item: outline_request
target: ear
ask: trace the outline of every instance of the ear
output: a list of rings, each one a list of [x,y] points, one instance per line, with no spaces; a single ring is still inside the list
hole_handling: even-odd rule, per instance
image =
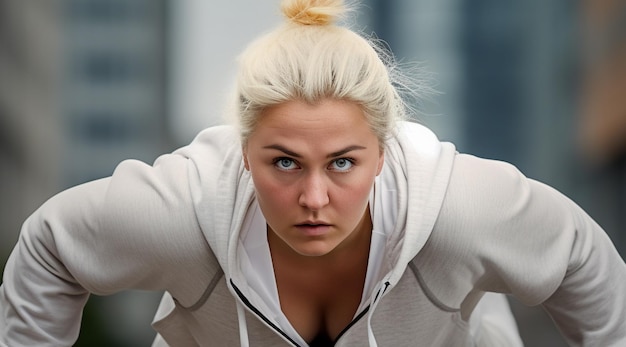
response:
[[[242,148],[242,154],[244,166],[247,171],[250,171],[248,159],[247,154],[247,152],[245,148]]]
[[[380,151],[378,162],[378,164],[376,176],[378,176],[382,170],[384,163],[384,151],[382,148]]]

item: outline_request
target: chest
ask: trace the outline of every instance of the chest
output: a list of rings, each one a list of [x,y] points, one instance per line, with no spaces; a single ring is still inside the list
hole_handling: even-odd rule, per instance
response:
[[[280,301],[281,309],[294,328],[304,340],[310,343],[314,341],[334,341],[349,324],[353,319],[360,304],[364,285],[366,270],[366,266],[358,271],[341,274],[329,273],[325,276],[318,274],[309,274],[305,271],[301,271],[297,274],[288,274],[280,271],[276,272],[277,285]]]

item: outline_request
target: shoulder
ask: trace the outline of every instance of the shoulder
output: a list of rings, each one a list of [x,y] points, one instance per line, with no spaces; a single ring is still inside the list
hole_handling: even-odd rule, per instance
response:
[[[456,149],[454,144],[440,140],[430,129],[420,124],[409,122],[400,122],[394,135],[387,143],[386,150],[386,156],[404,171],[406,178],[413,187],[421,189],[431,187],[438,187],[434,190],[430,190],[429,195],[439,197],[444,191],[443,187],[447,185],[451,169],[456,156]]]
[[[190,144],[175,151],[174,154],[193,159],[200,158],[204,158],[204,160],[215,160],[222,159],[229,156],[240,156],[241,148],[239,133],[235,127],[227,125],[221,125],[207,128],[199,132]]]
[[[225,176],[235,176],[225,171],[229,165],[237,166],[239,149],[237,132],[230,126],[218,126],[202,130],[191,143],[170,153],[159,156],[152,164],[145,163],[135,160],[127,160],[119,164],[108,181],[100,215],[100,224],[112,233],[120,233],[114,238],[127,243],[131,240],[140,249],[160,250],[175,257],[193,256],[193,249],[203,253],[208,251],[202,228],[199,224],[198,205],[208,197],[216,196],[216,192],[219,187],[219,178]],[[203,218],[212,220],[213,205],[203,210]]]
[[[491,208],[495,211],[504,208],[508,208],[510,204],[519,199],[518,193],[529,188],[529,180],[512,164],[502,161],[486,159],[466,154],[457,154],[455,158],[446,199],[448,203],[453,204],[468,202]]]
[[[500,232],[503,226],[516,227],[528,225],[534,221],[546,222],[552,220],[546,214],[549,210],[541,210],[540,206],[548,208],[551,200],[560,200],[560,194],[551,188],[527,177],[515,166],[507,162],[482,158],[466,154],[456,154],[440,217],[440,224],[448,226],[448,229],[477,230]]]
[[[457,154],[454,159],[448,184],[437,221],[433,238],[434,244],[438,240],[448,249],[456,247],[467,249],[479,247],[486,242],[484,238],[491,237],[506,228],[524,220],[526,215],[529,211],[528,204],[532,194],[531,180],[525,177],[514,165],[501,161],[485,159],[465,154]],[[453,249],[452,252],[461,252],[463,249]]]
[[[107,211],[116,216],[110,220],[127,220],[129,224],[138,223],[165,227],[178,225],[181,220],[196,221],[195,205],[202,196],[213,195],[218,187],[220,177],[233,177],[235,172],[241,171],[241,149],[237,132],[232,126],[216,126],[201,131],[189,145],[180,148],[168,154],[161,155],[151,165],[135,160],[127,160],[119,164],[111,177],[107,191]],[[198,226],[185,224],[189,228]]]
[[[488,291],[512,292],[519,298],[528,303],[537,303],[554,289],[558,279],[562,277],[563,268],[554,264],[563,264],[564,250],[571,246],[573,237],[570,214],[568,210],[571,206],[569,200],[555,190],[523,175],[515,166],[505,162],[480,158],[464,154],[458,154],[455,159],[448,187],[441,210],[427,245],[416,259],[421,264],[426,280],[439,291],[443,300],[458,305],[466,293],[479,288]]]
[[[145,256],[156,256],[164,258],[179,257],[186,253],[191,256],[197,251],[206,252],[198,224],[192,196],[193,187],[189,172],[194,172],[193,165],[188,158],[175,154],[167,154],[159,157],[152,165],[134,160],[128,160],[120,163],[109,180],[100,213],[99,224],[110,240],[120,243],[111,242],[111,246],[121,250],[137,250]]]
[[[406,150],[416,151],[421,154],[426,155],[432,155],[437,154],[441,151],[442,143],[434,132],[422,124],[412,122],[404,121],[399,123],[393,140],[398,143]]]

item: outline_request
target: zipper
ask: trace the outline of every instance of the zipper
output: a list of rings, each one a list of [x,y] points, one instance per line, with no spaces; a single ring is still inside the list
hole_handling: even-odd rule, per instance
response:
[[[231,286],[232,286],[238,296],[247,307],[273,329],[286,339],[292,344],[297,347],[302,347],[277,326],[272,322],[255,307],[249,301],[238,288],[234,283],[232,279],[230,279]]]
[[[364,308],[362,312],[360,313],[341,331],[333,342],[333,346],[337,343],[340,338],[353,326],[361,319],[366,315],[370,308],[370,304]]]
[[[354,325],[367,314],[371,306],[371,304],[364,308],[362,312],[357,315],[339,334],[335,340],[333,341],[333,345],[336,344],[341,337]],[[379,290],[374,299],[375,302],[378,299],[379,295],[384,294],[390,284],[388,281],[387,281],[382,289]]]
[[[231,285],[238,296],[247,307],[260,318],[268,325],[292,344],[297,347],[302,347],[295,341],[290,337],[281,329],[273,323],[263,314],[256,307],[252,305],[235,284],[231,278],[230,281]],[[367,314],[370,308],[371,304],[363,309],[338,335],[333,342],[333,346],[337,343],[340,338],[353,326]],[[373,300],[375,301],[378,299],[379,295],[384,294],[390,284],[389,282],[385,282],[384,288],[380,289]]]

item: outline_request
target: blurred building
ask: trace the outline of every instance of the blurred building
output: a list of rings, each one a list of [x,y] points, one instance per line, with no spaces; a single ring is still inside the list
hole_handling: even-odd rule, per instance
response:
[[[126,158],[135,158],[150,161],[169,147],[166,114],[166,29],[165,1],[143,0],[67,0],[63,7],[64,58],[62,69],[64,73],[62,103],[62,116],[64,135],[62,175],[68,185],[110,175],[118,162]]]
[[[21,223],[32,210],[57,190],[61,175],[62,131],[60,105],[60,85],[62,77],[59,67],[62,62],[60,26],[62,25],[60,1],[38,1],[2,0],[0,4],[0,192],[0,265],[5,260],[16,241]]]
[[[583,83],[580,93],[581,105],[577,133],[579,137],[579,149],[583,159],[583,163],[588,171],[585,182],[588,187],[587,196],[590,203],[588,211],[605,227],[615,242],[622,254],[626,259],[626,97],[626,20],[626,3],[622,1],[608,0],[586,0],[581,3],[583,12],[580,18]]]

